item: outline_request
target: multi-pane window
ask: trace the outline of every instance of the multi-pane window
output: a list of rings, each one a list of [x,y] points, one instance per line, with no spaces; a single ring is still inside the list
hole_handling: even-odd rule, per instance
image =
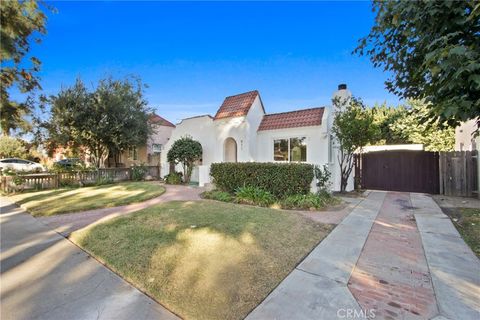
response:
[[[129,158],[131,158],[133,160],[138,160],[138,154],[137,147],[133,147],[129,148]]]
[[[296,138],[282,139],[278,139],[274,140],[274,160],[277,161],[304,162],[307,160],[307,152],[306,137],[298,137]]]
[[[152,149],[153,153],[159,153],[161,152],[162,144],[154,144],[156,143],[152,144]]]

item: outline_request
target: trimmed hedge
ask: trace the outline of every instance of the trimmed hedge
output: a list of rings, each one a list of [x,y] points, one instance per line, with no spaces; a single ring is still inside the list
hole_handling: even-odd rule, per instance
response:
[[[313,165],[301,163],[265,163],[246,162],[242,163],[215,163],[211,165],[210,173],[217,188],[230,193],[234,193],[238,188],[246,186],[251,187],[256,187],[269,192],[277,198],[282,199],[291,195],[304,194],[308,194],[314,177],[314,170]]]

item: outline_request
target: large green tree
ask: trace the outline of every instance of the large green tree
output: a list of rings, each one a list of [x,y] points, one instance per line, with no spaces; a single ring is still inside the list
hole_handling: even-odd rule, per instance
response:
[[[369,56],[375,67],[381,67],[393,75],[385,82],[388,90],[404,98],[423,99],[428,102],[429,118],[436,117],[446,121],[451,126],[456,126],[459,122],[478,117],[480,113],[480,2],[475,0],[455,1],[409,1],[405,0],[395,1],[373,0],[373,8],[376,13],[375,23],[368,36],[360,40],[356,53]]]
[[[108,78],[100,81],[95,91],[89,92],[81,80],[77,80],[74,86],[63,89],[59,94],[49,97],[47,101],[51,108],[51,118],[43,125],[47,130],[47,144],[51,149],[58,145],[69,146],[82,146],[88,150],[96,167],[102,167],[111,150],[124,150],[131,147],[145,144],[152,129],[148,119],[150,111],[143,96],[143,86],[138,79],[115,80]]]
[[[406,111],[400,114],[393,122],[389,124],[389,131],[395,136],[407,143],[414,143],[423,144],[426,151],[451,151],[454,149],[455,139],[455,128],[443,125],[439,119],[428,119],[428,115],[430,108],[429,104],[418,100],[408,100],[407,102]]]
[[[0,22],[1,26],[0,33],[1,40],[0,53],[0,61],[1,65],[0,76],[0,123],[2,127],[2,135],[8,135],[13,129],[29,129],[25,116],[30,113],[32,107],[29,99],[20,103],[15,102],[10,99],[9,92],[10,88],[15,87],[22,93],[29,93],[36,89],[41,89],[38,76],[41,63],[39,59],[33,56],[28,56],[30,45],[32,41],[37,43],[41,41],[41,35],[46,33],[45,25],[47,18],[45,14],[41,9],[37,1],[33,0],[10,0],[6,1],[0,1]],[[52,7],[45,6],[49,9]]]
[[[360,99],[353,97],[346,101],[334,101],[335,109],[332,130],[335,138],[339,144],[339,150],[337,155],[341,174],[341,192],[345,192],[347,187],[349,177],[351,175],[354,163],[353,162],[354,153],[357,151],[361,152],[363,147],[369,144],[375,143],[379,135],[379,128],[375,125],[373,116],[371,111],[366,109],[366,107]]]

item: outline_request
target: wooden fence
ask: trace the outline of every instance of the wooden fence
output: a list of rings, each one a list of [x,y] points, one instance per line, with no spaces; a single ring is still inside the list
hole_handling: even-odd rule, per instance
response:
[[[14,191],[32,190],[36,190],[58,188],[65,185],[86,185],[93,184],[103,179],[115,182],[127,181],[132,179],[132,168],[103,168],[98,170],[90,171],[64,172],[56,173],[45,173],[31,174],[12,176],[1,176],[1,190],[6,193]],[[145,176],[156,180],[160,179],[160,166],[147,166],[147,172]]]
[[[459,196],[470,197],[475,196],[480,197],[479,191],[478,172],[479,162],[478,155],[478,151],[455,151],[453,152],[440,152],[439,165],[440,177],[440,193],[449,196]]]
[[[479,186],[479,156],[478,151],[433,152],[401,150],[403,151],[391,151],[373,152],[355,156],[355,184],[356,188],[413,192],[423,192],[451,196],[474,197],[480,197]]]

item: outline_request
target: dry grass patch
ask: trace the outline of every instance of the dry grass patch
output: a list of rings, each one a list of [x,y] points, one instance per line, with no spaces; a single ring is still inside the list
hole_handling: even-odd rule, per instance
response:
[[[10,199],[26,208],[33,216],[48,216],[67,212],[84,211],[92,209],[118,206],[147,200],[159,196],[165,192],[165,188],[157,182],[126,182],[107,185],[77,188],[65,188],[35,192],[30,192],[22,193],[10,196]]]
[[[187,319],[242,319],[276,287],[283,279],[331,230],[331,226],[314,222],[301,216],[277,210],[208,201],[171,202],[146,209],[72,234],[71,239],[141,289],[145,291],[174,312]]]

